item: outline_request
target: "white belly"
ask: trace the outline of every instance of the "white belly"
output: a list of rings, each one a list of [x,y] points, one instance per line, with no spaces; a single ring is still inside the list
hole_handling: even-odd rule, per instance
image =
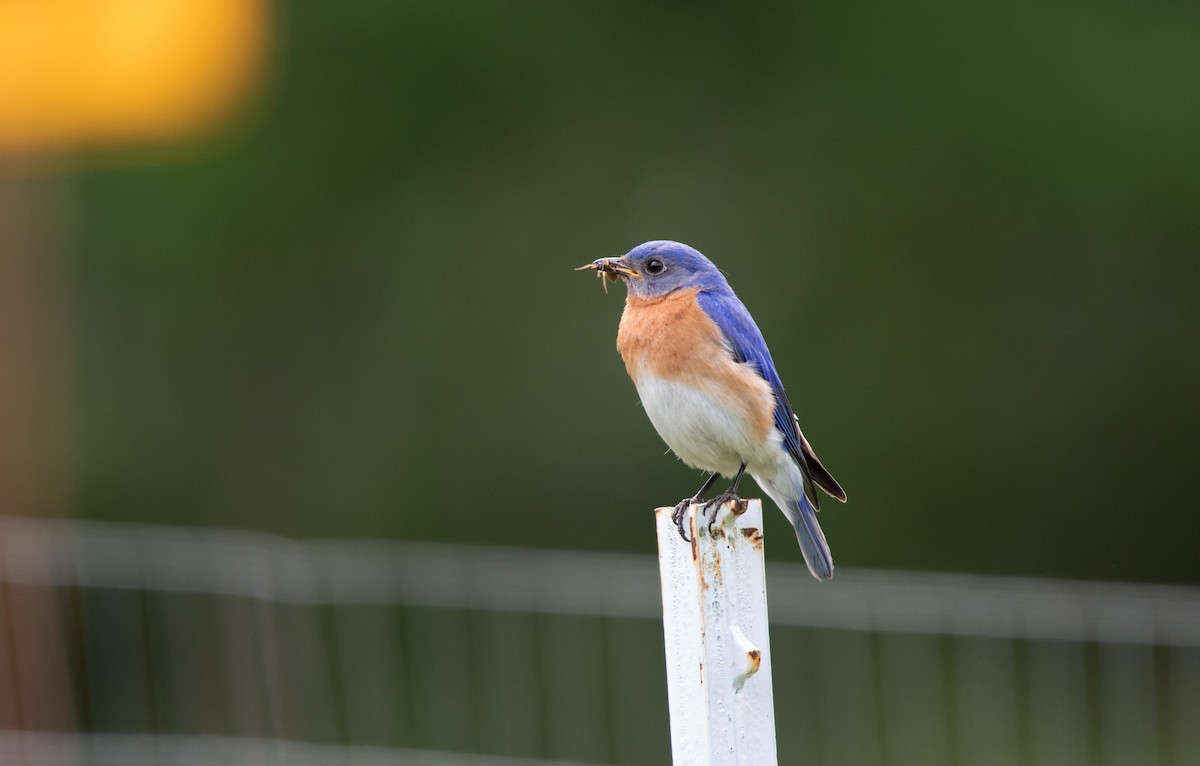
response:
[[[754,434],[750,424],[721,402],[719,398],[680,383],[659,378],[643,373],[638,376],[637,389],[645,411],[660,436],[675,454],[690,466],[732,477],[743,463],[753,468],[772,466],[778,461],[780,438],[774,428],[765,443]]]

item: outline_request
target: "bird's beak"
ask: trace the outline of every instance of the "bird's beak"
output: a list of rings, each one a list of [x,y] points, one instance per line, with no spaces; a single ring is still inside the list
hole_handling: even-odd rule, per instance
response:
[[[600,258],[575,270],[595,270],[613,280],[620,276],[638,279],[644,278],[642,274],[628,265],[623,256],[615,258]]]

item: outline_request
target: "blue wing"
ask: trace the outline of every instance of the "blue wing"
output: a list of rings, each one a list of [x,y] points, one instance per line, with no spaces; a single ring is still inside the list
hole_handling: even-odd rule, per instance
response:
[[[784,446],[797,462],[804,477],[804,492],[815,509],[819,509],[819,501],[813,488],[814,481],[832,496],[844,502],[845,493],[820,462],[802,434],[761,332],[743,304],[728,288],[724,290],[707,290],[699,292],[697,299],[700,306],[722,331],[736,361],[749,363],[770,385],[775,397],[774,424],[783,436]]]

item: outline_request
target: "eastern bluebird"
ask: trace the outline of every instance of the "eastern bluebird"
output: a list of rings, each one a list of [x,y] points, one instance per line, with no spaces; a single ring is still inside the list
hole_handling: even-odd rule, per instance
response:
[[[711,473],[698,492],[677,505],[673,518],[685,540],[684,515],[689,504],[700,503],[718,476],[733,477],[731,487],[705,504],[706,509],[735,498],[740,479],[747,470],[793,524],[803,555],[814,578],[830,580],[833,570],[831,553],[816,518],[819,503],[814,485],[844,503],[847,495],[820,462],[802,433],[759,329],[720,271],[701,252],[681,243],[663,240],[646,242],[618,258],[602,258],[579,268],[596,270],[601,278],[624,281],[628,291],[616,343],[650,421],[671,450],[688,465]]]

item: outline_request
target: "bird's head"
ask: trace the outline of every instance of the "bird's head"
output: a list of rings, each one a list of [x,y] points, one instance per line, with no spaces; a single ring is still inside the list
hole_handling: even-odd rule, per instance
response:
[[[716,288],[727,284],[724,277],[714,264],[698,251],[682,243],[666,240],[657,240],[641,244],[622,256],[614,258],[600,258],[576,270],[595,270],[602,279],[609,280],[623,279],[631,296],[642,298],[657,298],[682,289],[695,289],[700,290]]]

